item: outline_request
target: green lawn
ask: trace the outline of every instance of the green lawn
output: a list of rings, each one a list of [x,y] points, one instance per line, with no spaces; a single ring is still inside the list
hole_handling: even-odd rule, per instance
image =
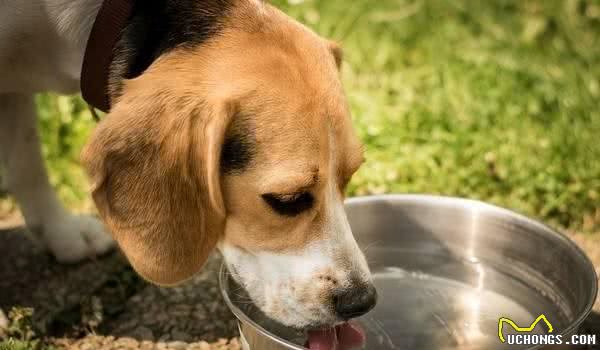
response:
[[[320,33],[341,42],[345,50],[344,79],[356,126],[367,147],[367,161],[350,186],[351,194],[424,192],[477,198],[518,210],[552,224],[585,231],[599,231],[600,221],[600,1],[500,0],[495,1],[389,0],[305,0],[277,0],[278,6]],[[74,207],[89,206],[85,176],[77,165],[78,153],[94,123],[84,105],[75,97],[42,96],[39,100],[45,154],[49,160],[52,180],[58,187],[62,198]]]

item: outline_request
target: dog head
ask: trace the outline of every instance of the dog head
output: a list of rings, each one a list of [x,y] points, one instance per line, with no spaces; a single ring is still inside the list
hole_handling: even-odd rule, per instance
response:
[[[162,53],[138,77],[121,80],[112,110],[95,130],[83,153],[83,160],[93,183],[93,196],[101,216],[137,272],[155,284],[172,285],[187,279],[199,270],[215,246],[221,251],[232,274],[262,311],[283,324],[298,327],[328,325],[363,314],[374,306],[376,295],[365,258],[354,240],[343,208],[344,190],[350,178],[363,162],[361,146],[352,129],[349,110],[338,75],[342,54],[336,45],[320,37],[272,7],[253,0],[233,1],[225,16],[219,19],[220,31],[197,45],[183,45]]]

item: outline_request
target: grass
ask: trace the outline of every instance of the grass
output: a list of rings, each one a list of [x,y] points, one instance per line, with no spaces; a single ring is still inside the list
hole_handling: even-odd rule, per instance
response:
[[[600,227],[600,61],[600,1],[592,0],[498,0],[494,1],[358,0],[275,0],[276,5],[320,33],[342,43],[345,50],[343,77],[358,133],[366,145],[368,161],[353,180],[349,190],[351,195],[378,193],[432,193],[481,199],[520,211],[561,227],[586,231],[598,231]],[[78,98],[43,95],[38,99],[45,154],[51,170],[51,178],[65,201],[74,207],[90,207],[85,177],[77,163],[78,153],[94,123],[89,113]]]
[[[33,309],[25,308],[19,308],[15,307],[10,312],[8,316],[9,322],[7,329],[0,329],[0,350],[57,350],[57,348],[50,344],[47,344],[42,340],[38,338],[32,328],[32,323],[31,318],[33,314]]]

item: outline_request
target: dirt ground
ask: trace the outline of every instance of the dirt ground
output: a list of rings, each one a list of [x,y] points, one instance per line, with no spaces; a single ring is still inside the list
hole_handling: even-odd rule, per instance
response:
[[[236,324],[233,316],[227,308],[218,289],[217,274],[220,264],[220,256],[213,256],[201,273],[180,287],[172,288],[160,288],[143,281],[135,274],[121,255],[116,252],[95,260],[69,266],[59,264],[28,236],[22,227],[10,229],[0,229],[0,308],[6,314],[13,306],[32,307],[35,311],[32,318],[35,332],[52,337],[48,341],[56,346],[72,349],[238,349]]]
[[[101,349],[240,349],[237,337],[237,329],[233,316],[228,310],[218,290],[217,275],[221,257],[213,256],[203,271],[192,280],[177,288],[160,288],[144,282],[134,273],[120,254],[115,252],[98,259],[75,265],[67,266],[58,264],[34,241],[30,239],[22,227],[6,228],[19,223],[17,219],[11,222],[5,219],[0,230],[0,308],[6,312],[16,305],[34,308],[33,323],[36,333],[47,335],[46,342],[61,348],[88,350]],[[590,235],[572,234],[572,238],[586,251],[600,270],[600,239]],[[597,301],[594,313],[586,321],[581,333],[600,335],[600,301]]]

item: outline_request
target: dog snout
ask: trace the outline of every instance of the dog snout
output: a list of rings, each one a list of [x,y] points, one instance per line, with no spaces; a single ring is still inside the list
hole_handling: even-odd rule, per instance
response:
[[[372,283],[355,283],[348,287],[334,293],[334,304],[336,315],[343,320],[347,320],[362,316],[374,308],[377,302],[377,291],[375,287]]]

